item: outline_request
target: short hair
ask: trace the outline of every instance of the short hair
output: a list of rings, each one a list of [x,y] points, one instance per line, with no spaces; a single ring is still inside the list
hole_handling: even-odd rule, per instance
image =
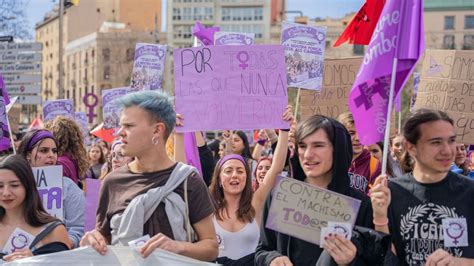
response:
[[[163,122],[166,128],[164,137],[165,141],[170,135],[174,128],[176,121],[176,112],[174,111],[172,99],[170,96],[165,93],[157,91],[138,91],[126,95],[115,101],[121,107],[126,108],[136,106],[140,108],[149,113],[153,120],[154,121]]]
[[[295,140],[297,145],[304,139],[318,130],[323,129],[333,146],[334,144],[335,134],[333,126],[329,118],[321,115],[314,115],[309,118],[301,122],[298,126],[296,132]]]
[[[447,113],[439,110],[426,109],[422,108],[417,110],[409,117],[404,126],[404,131],[403,135],[405,140],[413,144],[417,144],[417,141],[421,138],[420,125],[426,123],[442,120],[447,122],[454,126],[453,120],[449,117]]]
[[[343,112],[345,113],[341,113],[337,118],[337,122],[338,121],[342,124],[347,128],[349,126],[354,126],[355,124],[354,117],[353,119],[353,114],[350,112]]]

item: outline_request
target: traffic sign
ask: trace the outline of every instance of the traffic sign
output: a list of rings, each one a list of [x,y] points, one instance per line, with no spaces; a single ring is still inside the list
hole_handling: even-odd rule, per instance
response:
[[[35,94],[40,93],[41,90],[40,85],[36,85],[28,84],[26,85],[6,85],[7,90],[9,94]]]
[[[18,64],[12,63],[9,63],[5,64],[0,64],[0,73],[16,73],[35,72],[41,72],[41,63],[24,63]]]
[[[37,95],[20,95],[17,101],[18,104],[33,104],[31,105],[41,104],[42,101],[41,96]]]
[[[13,42],[13,36],[0,36],[0,42]]]
[[[6,53],[0,53],[0,63],[15,62],[31,62],[42,61],[42,54],[40,53],[22,53],[8,52]]]
[[[13,51],[42,51],[42,43],[10,43],[4,44],[0,43],[0,52]]]
[[[4,81],[7,86],[13,84],[30,83],[34,83],[41,82],[42,78],[42,77],[39,73],[38,75],[30,74],[25,74],[27,75],[21,74],[4,74],[3,77]]]

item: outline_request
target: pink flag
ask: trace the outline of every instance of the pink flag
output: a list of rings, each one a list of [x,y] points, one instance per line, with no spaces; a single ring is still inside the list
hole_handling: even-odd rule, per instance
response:
[[[354,117],[359,137],[361,143],[367,145],[383,140],[387,120],[388,105],[391,76],[394,57],[398,59],[394,92],[393,96],[397,96],[414,68],[424,49],[423,8],[423,0],[391,0],[386,3],[376,27],[350,94],[348,105]]]

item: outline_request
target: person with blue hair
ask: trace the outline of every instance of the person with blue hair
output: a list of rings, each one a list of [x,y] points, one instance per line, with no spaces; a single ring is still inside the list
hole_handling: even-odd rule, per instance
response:
[[[124,156],[134,157],[133,161],[124,166],[114,170],[104,179],[99,198],[96,229],[86,233],[81,242],[81,246],[89,245],[102,254],[106,253],[108,244],[128,246],[129,242],[147,235],[151,237],[138,251],[142,256],[147,257],[157,248],[163,249],[186,256],[205,261],[214,261],[218,253],[218,246],[212,219],[214,208],[207,187],[195,168],[172,160],[167,156],[165,144],[173,130],[176,122],[176,116],[171,99],[164,93],[152,91],[141,91],[129,94],[119,99],[118,103],[123,109],[120,120],[120,128],[117,134],[122,142],[121,151]]]

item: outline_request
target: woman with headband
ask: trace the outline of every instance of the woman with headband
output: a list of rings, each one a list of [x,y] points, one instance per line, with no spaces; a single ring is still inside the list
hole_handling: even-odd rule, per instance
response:
[[[0,162],[0,258],[8,262],[37,255],[69,250],[72,245],[65,228],[61,221],[49,215],[44,209],[41,203],[39,194],[36,188],[34,175],[27,161],[21,155],[10,155]]]
[[[263,207],[266,197],[274,186],[278,175],[283,169],[285,162],[288,145],[288,131],[281,130],[277,146],[274,155],[273,162],[258,190],[254,194],[252,188],[252,174],[246,160],[241,155],[235,154],[227,155],[220,159],[215,169],[210,187],[210,192],[216,206],[216,211],[213,220],[219,245],[219,257],[218,262],[224,264],[253,265],[254,259],[254,253],[258,243],[259,237],[259,227],[261,220]],[[285,121],[291,122],[293,118],[291,106],[288,106],[283,115]]]
[[[58,155],[56,142],[54,137],[50,131],[43,129],[36,129],[26,133],[20,143],[18,153],[20,155],[28,161],[31,167],[37,167],[52,166],[57,164]],[[84,225],[85,197],[83,192],[69,177],[63,177],[63,195],[64,199],[63,203],[64,213],[64,221],[69,237],[73,244],[73,247],[78,247],[80,240],[84,233]]]

